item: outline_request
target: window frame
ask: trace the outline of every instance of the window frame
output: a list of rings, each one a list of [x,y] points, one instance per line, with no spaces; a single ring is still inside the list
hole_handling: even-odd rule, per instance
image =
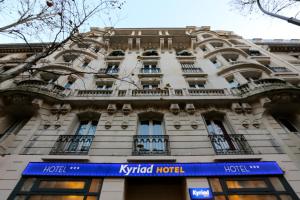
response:
[[[222,192],[216,192],[212,191],[214,197],[215,196],[224,196],[226,200],[231,195],[274,195],[276,199],[280,199],[280,195],[287,195],[291,196],[292,199],[298,199],[297,195],[296,194],[283,176],[243,176],[245,177],[239,176],[235,176],[237,177],[208,177],[208,182],[211,189],[212,188],[213,188],[211,183],[209,180],[209,178],[216,178],[218,179],[222,189]],[[266,183],[267,187],[268,188],[251,188],[233,189],[229,189],[227,186],[226,181],[228,180],[262,180]],[[277,191],[273,186],[269,178],[271,178],[274,177],[278,178],[283,187],[284,187],[285,191]]]
[[[9,196],[7,200],[13,200],[18,196],[25,196],[25,200],[28,200],[31,196],[36,195],[74,195],[83,196],[83,200],[85,200],[90,196],[94,196],[99,199],[100,197],[104,179],[100,177],[59,177],[53,176],[55,177],[37,176],[22,176],[21,178]],[[39,185],[42,181],[84,181],[85,185],[83,189],[39,189]],[[92,192],[88,191],[90,190],[93,179],[99,179],[101,182],[98,192]],[[21,189],[24,184],[28,178],[36,178],[33,182],[33,183],[29,191],[21,191]]]

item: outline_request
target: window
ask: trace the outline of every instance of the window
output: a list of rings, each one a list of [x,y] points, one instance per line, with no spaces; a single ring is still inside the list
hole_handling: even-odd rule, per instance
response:
[[[152,154],[167,154],[168,150],[168,136],[164,134],[164,130],[163,115],[159,113],[150,112],[148,113],[143,113],[139,115],[138,127],[137,134],[134,138],[134,148],[133,152],[137,155]]]
[[[200,49],[204,52],[208,51],[207,47],[204,45],[199,47],[201,48]]]
[[[54,200],[52,199],[59,200],[98,200],[102,186],[103,179],[98,178],[82,178],[80,177],[76,178],[72,178],[58,177],[60,178],[52,177],[23,177],[19,182],[7,200]]]
[[[70,89],[72,85],[74,82],[70,81],[69,81],[65,84],[64,88],[66,89]]]
[[[216,154],[219,155],[242,154],[253,154],[253,152],[250,146],[244,136],[240,134],[232,134],[230,133],[234,131],[233,130],[229,125],[228,123],[225,123],[225,119],[223,114],[221,113],[208,113],[204,115],[204,118],[208,132],[209,137]]]
[[[235,88],[239,86],[239,83],[234,79],[231,79],[227,80],[230,86],[230,88]]]
[[[94,136],[98,122],[98,120],[92,120],[88,121],[80,121],[79,127],[77,129],[74,138],[77,138],[77,140],[75,139],[68,144],[68,148],[65,150],[68,152],[88,152],[89,149],[92,143],[92,137],[90,136]],[[81,139],[81,140],[79,139],[80,137]]]
[[[111,90],[112,88],[112,83],[101,83],[97,84],[97,90]]]
[[[145,83],[143,84],[142,85],[143,89],[157,89],[158,88],[158,84],[152,83]]]
[[[158,73],[160,72],[160,68],[158,68],[156,64],[145,64],[142,69],[142,72],[145,73]]]
[[[205,88],[205,82],[189,82],[189,87],[193,89],[198,89]]]
[[[31,118],[27,117],[29,118],[25,118],[17,119],[13,121],[11,121],[7,127],[2,133],[2,135],[0,132],[0,138],[1,138],[6,135],[6,136],[9,135],[13,134],[16,135],[25,125],[29,120]]]
[[[192,53],[186,50],[183,50],[178,52],[175,54],[178,56],[192,56]]]
[[[249,55],[252,56],[262,56],[262,55],[259,50],[256,50],[252,49],[251,51],[251,48],[248,52]]]
[[[119,65],[117,64],[108,64],[108,65],[105,72],[107,74],[111,74],[118,73],[119,69]]]
[[[296,127],[286,118],[276,118],[280,125],[288,132],[292,132],[297,133],[298,131]]]
[[[221,67],[221,63],[216,59],[218,58],[212,58],[210,61],[213,63],[216,68],[217,68]]]
[[[211,177],[213,178],[209,178],[209,183],[212,189],[213,195],[215,200],[226,200],[224,199],[233,200],[275,200],[279,199],[284,200],[289,200],[298,199],[296,195],[285,179],[282,177],[225,177],[219,178],[221,177],[215,177],[217,178]]]
[[[90,61],[85,61],[82,65],[82,66],[80,67],[85,68],[89,65]]]
[[[224,54],[222,55],[226,60],[226,61],[230,63],[230,62],[234,62],[238,60],[239,55],[235,54]]]
[[[150,119],[152,120],[141,120],[139,123],[139,132],[138,130],[139,135],[163,135],[162,121],[158,120],[154,120]]]
[[[112,51],[109,55],[110,56],[125,56],[125,55],[124,51],[120,50],[116,50]]]
[[[215,48],[220,48],[224,46],[224,44],[220,42],[211,42],[213,43],[209,43]]]

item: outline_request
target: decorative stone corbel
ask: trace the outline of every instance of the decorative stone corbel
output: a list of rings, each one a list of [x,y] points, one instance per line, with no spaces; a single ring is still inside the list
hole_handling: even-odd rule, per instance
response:
[[[174,126],[176,129],[180,129],[181,125],[180,121],[176,121],[174,122]]]
[[[122,130],[123,129],[127,129],[128,127],[128,122],[127,121],[123,121],[121,125]]]
[[[199,124],[198,123],[197,121],[193,121],[191,122],[191,126],[193,129],[197,129]]]
[[[131,104],[124,104],[122,108],[122,111],[124,115],[128,115],[132,110]]]
[[[232,103],[231,109],[235,112],[239,114],[243,112],[243,110],[239,103]]]
[[[242,107],[245,112],[249,114],[252,112],[252,106],[249,105],[251,104],[246,103],[242,103]]]
[[[271,104],[271,99],[267,97],[263,98],[261,98],[260,101],[261,106],[265,108],[266,107]]]
[[[112,125],[111,122],[107,121],[106,120],[104,127],[105,125],[105,129],[110,129]]]
[[[170,107],[170,111],[175,115],[176,115],[180,112],[180,108],[178,104],[171,104]]]
[[[40,109],[43,103],[43,100],[41,99],[34,99],[32,102],[32,106],[36,109]]]
[[[109,104],[107,108],[107,111],[110,115],[115,113],[117,110],[116,104]]]
[[[60,113],[64,115],[71,111],[71,105],[69,104],[63,104],[60,109]]]
[[[59,113],[60,107],[61,105],[60,104],[57,104],[53,105],[50,109],[50,110],[52,114],[56,114]]]
[[[254,121],[253,119],[252,125],[256,128],[260,128],[260,121],[256,119]]]
[[[195,109],[194,105],[192,104],[186,104],[186,105],[185,109],[187,113],[192,114],[194,114],[196,110]]]
[[[249,128],[250,122],[250,120],[248,119],[246,119],[242,121],[242,126],[246,128]]]

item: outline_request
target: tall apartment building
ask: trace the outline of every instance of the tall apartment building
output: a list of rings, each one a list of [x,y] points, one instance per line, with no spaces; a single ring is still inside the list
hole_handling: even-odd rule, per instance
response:
[[[200,199],[231,200],[297,200],[300,195],[300,110],[299,65],[283,58],[283,54],[300,54],[299,43],[294,50],[277,42],[281,48],[276,52],[269,50],[277,44],[264,44],[244,39],[228,31],[211,31],[209,27],[187,27],[179,28],[92,28],[90,32],[82,34],[82,40],[70,42],[48,57],[40,60],[33,69],[0,83],[0,185],[0,200],[114,200],[161,199],[185,200]],[[1,77],[16,71],[29,60],[33,52],[24,45],[0,45]],[[31,44],[36,48],[35,53],[43,50],[43,44]]]

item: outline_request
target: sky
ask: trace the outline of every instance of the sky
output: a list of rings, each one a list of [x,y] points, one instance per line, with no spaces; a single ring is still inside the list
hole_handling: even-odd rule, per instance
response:
[[[110,26],[121,28],[150,27],[163,27],[210,26],[212,30],[221,30],[232,31],[246,39],[260,38],[267,39],[300,39],[300,26],[290,24],[285,21],[261,14],[261,12],[252,14],[242,13],[234,8],[230,2],[233,0],[122,0],[126,1],[121,10],[117,9],[108,15],[104,13],[99,14],[93,17],[90,22],[81,28],[81,32],[89,31],[90,27],[101,27]],[[2,9],[0,15],[0,27],[9,21],[14,20],[8,16],[4,12],[8,12],[12,9]],[[7,43],[24,42],[24,40],[20,41],[0,35],[0,43]],[[41,40],[28,40],[31,42],[45,42],[49,40],[46,33]],[[20,0],[10,0],[11,3],[19,1]],[[297,12],[300,11],[300,7],[299,10],[293,10]],[[10,4],[12,6],[15,4]]]
[[[256,38],[273,39],[296,39],[300,38],[300,27],[293,25],[281,20],[257,13],[251,15],[247,15],[236,10],[231,6],[230,1],[232,0],[127,0],[121,11],[111,19],[112,23],[108,23],[107,18],[101,16],[101,23],[97,20],[89,24],[92,26],[99,26],[99,24],[103,24],[107,26],[111,26],[124,28],[131,27],[174,27],[197,26],[210,26],[212,30],[224,30],[233,31],[237,34],[248,39]]]

